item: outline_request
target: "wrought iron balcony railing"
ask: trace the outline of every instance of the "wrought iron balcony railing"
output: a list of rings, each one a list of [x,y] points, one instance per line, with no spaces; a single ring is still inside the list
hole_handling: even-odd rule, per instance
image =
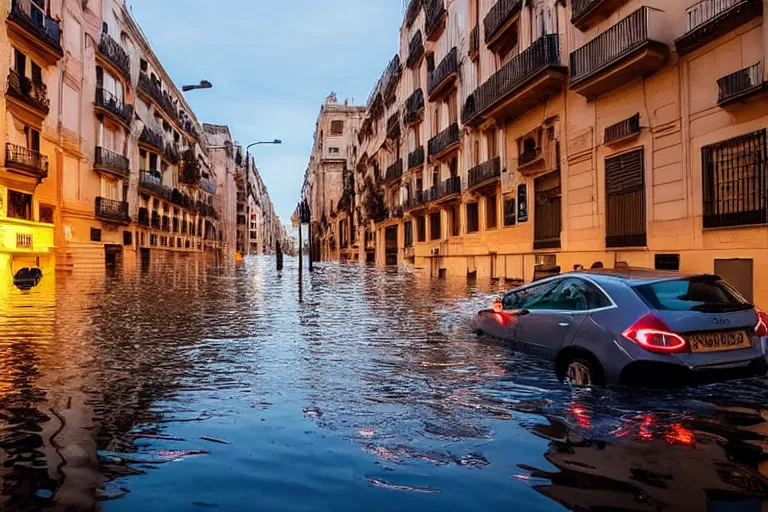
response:
[[[403,163],[402,159],[398,159],[397,161],[387,167],[385,180],[389,183],[393,182],[401,178],[403,173]]]
[[[121,100],[111,93],[101,87],[97,87],[96,92],[95,106],[102,108],[111,113],[127,124],[131,124],[133,117],[133,106],[124,104]]]
[[[425,160],[425,153],[424,146],[420,146],[408,155],[408,169],[412,169],[417,168],[423,165]]]
[[[759,0],[701,0],[687,9],[686,14],[686,33],[675,41],[676,48],[679,54],[684,55],[716,39],[722,35],[729,32],[752,18],[762,15],[763,2]]]
[[[32,33],[37,34],[39,38],[58,53],[62,53],[61,42],[61,33],[59,22],[47,16],[41,7],[30,0],[12,0],[12,4],[9,19],[10,19],[22,25]]]
[[[426,16],[425,25],[425,30],[428,40],[430,40],[435,36],[436,36],[442,24],[443,19],[446,13],[446,10],[444,4],[444,0],[426,0],[425,9]]]
[[[153,131],[149,127],[145,126],[140,136],[139,141],[149,145],[156,149],[160,152],[163,152],[165,148],[163,136]]]
[[[462,111],[462,122],[467,123],[496,106],[500,101],[519,90],[521,86],[537,73],[550,66],[561,66],[559,36],[555,34],[549,34],[538,39],[529,47],[512,59],[473,92],[467,100]]]
[[[438,155],[450,147],[460,143],[460,132],[458,123],[454,123],[447,128],[428,141],[428,151],[430,158]]]
[[[30,78],[24,76],[14,69],[10,69],[8,77],[8,85],[7,94],[21,101],[34,108],[46,116],[49,112],[50,106],[50,102],[47,96],[47,87],[44,83],[31,80]]]
[[[121,71],[124,76],[130,80],[130,59],[129,55],[121,45],[106,33],[102,33],[98,49],[99,53],[101,54]]]
[[[422,32],[418,30],[409,43],[409,53],[406,62],[406,66],[409,68],[413,68],[420,60],[424,54],[424,48]]]
[[[162,185],[162,178],[160,172],[156,170],[140,170],[140,179],[139,183],[140,187],[167,201],[171,201],[171,189]]]
[[[520,167],[525,166],[534,162],[538,160],[542,157],[542,151],[540,147],[528,149],[521,153],[518,158],[518,166]]]
[[[606,127],[604,136],[605,144],[612,144],[629,138],[640,133],[640,114],[638,113],[631,117],[613,125]]]
[[[141,73],[139,77],[138,88],[152,98],[159,107],[176,122],[179,122],[179,115],[178,110],[175,106],[171,97],[167,92],[163,91],[160,82],[156,80],[154,81],[144,73]]]
[[[468,175],[468,187],[472,188],[498,178],[501,176],[501,161],[500,157],[495,157],[469,170]]]
[[[123,223],[131,222],[128,211],[128,203],[123,201],[114,200],[102,197],[96,197],[95,213],[96,217],[103,219]]]
[[[48,177],[49,164],[47,156],[43,155],[39,152],[28,148],[10,143],[6,143],[5,160],[6,167],[15,171],[30,175],[36,178],[39,182]]]
[[[422,190],[417,190],[413,192],[413,196],[408,198],[404,206],[406,211],[412,210],[418,208],[425,206],[429,201],[429,192]]]
[[[130,174],[130,164],[127,158],[114,152],[102,147],[96,147],[95,156],[95,169],[104,170],[115,173],[127,178]]]
[[[662,41],[661,31],[664,23],[663,12],[655,9],[643,6],[608,29],[582,47],[570,54],[571,84],[577,83],[588,78],[596,73],[605,69],[617,61],[627,56],[637,49],[652,41]]]
[[[393,139],[397,139],[400,135],[401,131],[400,122],[400,117],[399,112],[395,112],[395,113],[391,115],[387,122],[387,138]]]
[[[434,71],[430,72],[428,78],[428,94],[433,94],[450,76],[458,73],[458,67],[457,48],[453,47],[443,59]]]
[[[722,105],[741,98],[764,87],[763,76],[762,63],[759,62],[749,67],[723,77],[717,81],[719,91],[718,104]]]
[[[408,98],[406,101],[405,120],[407,123],[418,122],[421,118],[420,112],[424,109],[425,105],[424,95],[422,89],[420,88],[414,91]]]
[[[487,44],[509,20],[519,13],[522,7],[522,0],[499,0],[491,9],[484,19],[485,39]]]
[[[418,16],[420,9],[421,9],[423,0],[410,0],[406,12],[405,19],[406,27],[409,28],[412,26]]]
[[[447,179],[441,183],[436,187],[433,187],[430,193],[430,201],[438,201],[461,193],[461,180],[459,176],[455,176]]]

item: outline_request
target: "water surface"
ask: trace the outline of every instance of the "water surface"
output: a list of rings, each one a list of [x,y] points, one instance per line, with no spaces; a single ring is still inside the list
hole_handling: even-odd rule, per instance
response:
[[[537,510],[768,510],[768,384],[763,378],[684,389],[577,389],[556,382],[551,367],[470,332],[472,313],[488,305],[497,288],[493,284],[426,280],[410,274],[387,273],[355,265],[324,264],[305,280],[303,304],[298,303],[296,260],[286,260],[286,269],[279,275],[268,258],[254,258],[237,267],[215,268],[192,259],[135,273],[47,278],[30,293],[6,290],[0,298],[0,505],[2,510],[152,510]]]

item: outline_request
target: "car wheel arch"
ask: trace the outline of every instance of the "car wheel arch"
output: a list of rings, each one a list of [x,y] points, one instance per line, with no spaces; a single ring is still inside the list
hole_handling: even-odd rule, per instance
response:
[[[604,369],[598,358],[590,350],[580,347],[571,345],[563,348],[558,354],[555,362],[557,378],[560,380],[564,380],[568,363],[580,359],[585,359],[591,363],[597,375],[598,380],[604,381]]]

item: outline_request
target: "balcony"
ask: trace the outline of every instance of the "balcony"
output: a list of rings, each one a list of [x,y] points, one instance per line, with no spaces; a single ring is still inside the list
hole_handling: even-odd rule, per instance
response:
[[[500,157],[495,157],[469,170],[468,175],[468,189],[472,190],[487,186],[488,185],[494,185],[500,179],[501,173],[501,161]]]
[[[413,68],[417,66],[424,54],[424,48],[422,32],[418,30],[409,43],[409,51],[406,63],[407,68]]]
[[[146,96],[151,100],[175,122],[179,124],[179,117],[178,110],[175,106],[171,97],[168,93],[162,90],[161,84],[158,80],[152,81],[152,79],[144,73],[141,72],[138,83],[138,91]]]
[[[26,41],[34,45],[47,64],[51,65],[56,63],[63,55],[61,44],[61,30],[58,22],[47,16],[41,8],[30,0],[13,0],[8,18],[8,26],[10,34],[21,40]]]
[[[762,14],[763,4],[762,0],[702,0],[686,10],[686,33],[675,41],[677,52],[681,55],[687,54],[727,33],[748,21]]]
[[[410,28],[416,20],[421,9],[422,5],[422,0],[410,0],[406,12],[405,19],[406,27]]]
[[[201,180],[200,185],[201,189],[207,193],[211,195],[215,195],[216,191],[216,186],[208,179],[203,179]]]
[[[455,176],[448,179],[439,184],[437,187],[433,187],[430,192],[430,201],[436,203],[441,203],[456,200],[461,193],[461,180],[459,176]]]
[[[96,92],[96,98],[93,106],[98,110],[111,116],[125,127],[129,128],[133,119],[133,106],[124,104],[123,101],[101,87],[97,87]]]
[[[460,132],[458,123],[454,123],[447,128],[428,141],[428,153],[431,158],[439,158],[450,152],[453,149],[459,148],[460,140]]]
[[[50,102],[47,96],[47,88],[44,83],[34,81],[27,77],[22,75],[14,69],[11,69],[8,76],[8,81],[7,96],[16,101],[24,108],[32,110],[41,120],[48,115],[50,107]]]
[[[424,146],[420,146],[408,155],[408,169],[410,170],[422,167],[424,163],[425,159],[425,153]]]
[[[403,171],[403,163],[402,159],[398,159],[397,161],[390,165],[388,167],[386,171],[385,180],[388,184],[391,184],[398,180],[402,177]]]
[[[567,69],[561,64],[559,36],[553,33],[538,39],[528,48],[513,58],[469,96],[462,110],[462,120],[464,124],[478,124],[488,118],[513,119],[561,89],[567,78]]]
[[[483,21],[484,25],[485,42],[489,45],[493,45],[501,34],[503,34],[505,28],[512,24],[516,16],[520,13],[522,6],[522,0],[499,0],[490,10]]]
[[[129,160],[125,157],[102,147],[96,147],[95,156],[95,162],[94,166],[95,170],[109,173],[115,175],[120,178],[129,178],[130,174],[130,167]]]
[[[429,203],[429,192],[421,190],[416,190],[413,195],[413,197],[410,197],[405,203],[404,207],[405,211],[411,211],[423,208]]]
[[[150,218],[148,208],[139,208],[138,215],[138,224],[142,226],[149,227],[150,225]]]
[[[469,47],[468,54],[473,61],[475,61],[479,55],[479,50],[480,46],[479,41],[479,26],[476,25],[470,32]]]
[[[181,166],[178,176],[179,182],[191,186],[197,186],[200,184],[202,177],[201,167],[194,149],[189,149],[184,152],[182,159]]]
[[[422,89],[418,88],[412,93],[406,101],[405,116],[405,122],[408,124],[414,124],[422,121],[423,115],[423,110],[425,106],[424,95]]]
[[[425,25],[425,32],[428,41],[436,41],[440,36],[445,27],[445,21],[447,16],[447,12],[444,5],[444,0],[425,0],[425,4],[424,7],[426,16]]]
[[[531,166],[543,160],[543,156],[542,151],[540,147],[533,147],[526,150],[521,153],[518,158],[518,170]]]
[[[631,117],[613,125],[606,127],[604,135],[604,141],[606,145],[615,145],[632,139],[638,136],[641,132],[640,121],[640,114],[638,113]]]
[[[572,0],[572,12],[571,23],[580,30],[584,30],[607,18],[612,13],[627,0]]]
[[[457,50],[454,46],[435,69],[435,70],[429,73],[428,80],[428,94],[431,101],[439,93],[445,90],[453,84],[458,74],[458,67]]]
[[[120,224],[126,224],[130,223],[130,218],[128,212],[128,202],[114,200],[101,197],[97,197],[96,200],[95,213],[96,217],[104,221],[113,222]]]
[[[41,154],[40,152],[10,143],[6,143],[5,161],[5,165],[8,170],[36,178],[39,183],[48,176],[48,171],[49,165],[47,156]]]
[[[763,79],[763,74],[762,63],[759,62],[751,66],[721,78],[717,82],[719,89],[718,105],[722,107],[732,103],[742,101],[753,94],[763,90],[765,86]]]
[[[163,136],[153,131],[149,127],[145,126],[139,138],[139,142],[145,144],[162,153],[165,148]]]
[[[634,79],[652,74],[664,67],[669,59],[669,48],[663,41],[664,28],[666,21],[663,12],[649,7],[642,7],[625,18],[570,55],[571,73],[570,88],[580,94],[591,99],[618,88]]]
[[[145,191],[159,198],[169,201],[171,200],[171,189],[162,185],[162,177],[159,171],[155,170],[151,170],[147,171],[143,170],[140,173],[139,187]]]
[[[394,140],[399,138],[401,133],[400,118],[399,112],[395,112],[387,121],[387,138]]]
[[[106,33],[102,33],[98,49],[98,53],[103,57],[130,82],[130,58],[128,54],[119,43]]]
[[[396,54],[390,62],[383,76],[382,85],[383,97],[386,105],[390,105],[395,101],[397,86],[402,75],[402,67],[399,55]]]

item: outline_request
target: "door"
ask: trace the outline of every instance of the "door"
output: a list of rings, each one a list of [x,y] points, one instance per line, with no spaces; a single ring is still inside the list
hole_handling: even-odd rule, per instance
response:
[[[385,229],[385,262],[386,266],[398,266],[398,226],[394,226]]]
[[[584,281],[574,278],[553,280],[544,284],[539,292],[529,295],[521,304],[522,314],[517,319],[516,340],[536,355],[549,359],[554,360],[562,347],[573,339],[586,318],[589,307],[588,293]]]

